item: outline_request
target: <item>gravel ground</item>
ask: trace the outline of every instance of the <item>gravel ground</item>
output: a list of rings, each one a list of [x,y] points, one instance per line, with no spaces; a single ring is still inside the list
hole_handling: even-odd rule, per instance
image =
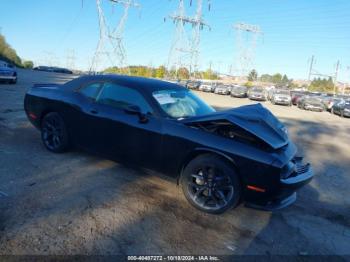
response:
[[[304,111],[294,107],[274,106],[269,103],[263,103],[288,126],[290,135],[306,158],[314,166],[315,178],[311,183],[299,191],[297,203],[279,212],[263,212],[241,206],[222,215],[209,215],[196,210],[187,203],[175,182],[164,175],[126,166],[78,151],[58,155],[47,152],[41,143],[39,132],[28,123],[23,110],[23,99],[26,88],[37,82],[63,83],[72,76],[23,70],[19,72],[19,82],[16,86],[0,84],[0,254],[30,254],[34,255],[53,254],[215,254],[282,254],[286,255],[327,254],[350,255],[350,179],[348,170],[350,166],[350,119],[345,119],[326,113]],[[252,101],[205,93],[197,93],[208,103],[220,109],[252,103]]]

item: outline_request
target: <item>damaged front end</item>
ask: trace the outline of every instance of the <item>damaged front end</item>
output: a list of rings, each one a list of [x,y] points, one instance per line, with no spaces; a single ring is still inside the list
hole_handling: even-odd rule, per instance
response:
[[[265,210],[276,210],[292,204],[296,199],[295,191],[312,180],[313,174],[310,164],[302,164],[302,158],[296,156],[296,147],[289,139],[285,126],[268,110],[260,104],[255,104],[218,112],[204,116],[189,118],[181,120],[185,124],[191,127],[200,129],[218,136],[226,138],[254,148],[248,160],[238,157],[239,160],[237,165],[240,165],[239,161],[247,162],[241,166],[240,174],[244,185],[245,199],[249,206]],[[270,162],[261,163],[261,155],[265,155]],[[259,156],[253,152],[256,148],[260,152]],[[255,169],[249,168],[255,165]],[[258,168],[264,166],[264,170]]]
[[[278,149],[288,144],[289,140],[286,129],[282,123],[268,110],[260,104],[255,104],[218,112],[203,116],[188,118],[182,120],[185,124],[227,137],[245,141],[246,142],[259,146],[266,146],[272,149]]]

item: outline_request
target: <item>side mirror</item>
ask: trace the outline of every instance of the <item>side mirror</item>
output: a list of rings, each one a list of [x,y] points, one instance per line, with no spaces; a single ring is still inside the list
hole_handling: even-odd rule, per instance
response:
[[[147,123],[148,121],[147,115],[143,113],[142,112],[140,108],[141,107],[139,107],[135,105],[132,105],[127,107],[124,110],[127,114],[138,115],[140,123]]]

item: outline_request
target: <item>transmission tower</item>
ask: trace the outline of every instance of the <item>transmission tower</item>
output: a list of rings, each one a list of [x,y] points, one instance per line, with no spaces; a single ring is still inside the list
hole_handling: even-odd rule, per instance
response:
[[[195,76],[198,71],[199,67],[200,42],[200,33],[202,29],[206,26],[210,29],[210,26],[202,19],[203,13],[202,14],[203,8],[203,0],[197,0],[197,4],[196,13],[194,19],[192,19],[191,23],[193,27],[192,41],[191,54],[191,70],[194,74]],[[210,9],[210,0],[208,0],[209,11]]]
[[[197,4],[196,13],[194,17],[190,17],[185,15],[184,0],[179,0],[179,5],[177,10],[174,14],[169,16],[173,21],[176,26],[175,36],[171,46],[168,58],[168,64],[167,66],[168,72],[173,69],[177,72],[180,67],[189,67],[190,73],[198,71],[199,50],[200,38],[200,31],[206,26],[210,28],[204,21],[202,18],[202,14],[203,0],[197,0]],[[192,26],[193,30],[191,39],[187,38],[185,27],[186,23]],[[210,1],[208,0],[209,6],[210,8]]]
[[[258,38],[262,33],[260,26],[243,23],[237,23],[233,26],[236,32],[238,52],[237,63],[238,72],[241,77],[247,76],[249,71],[253,69],[257,42]]]
[[[102,58],[107,58],[110,65],[115,66],[121,68],[127,68],[126,56],[126,52],[123,43],[123,37],[126,21],[127,20],[130,7],[140,7],[140,5],[133,0],[108,0],[112,5],[113,8],[116,5],[121,5],[123,8],[123,13],[118,23],[115,27],[108,27],[106,21],[104,13],[102,6],[102,0],[96,0],[99,22],[99,40],[92,62],[90,69],[90,72],[94,72],[98,71],[99,67],[103,66]]]

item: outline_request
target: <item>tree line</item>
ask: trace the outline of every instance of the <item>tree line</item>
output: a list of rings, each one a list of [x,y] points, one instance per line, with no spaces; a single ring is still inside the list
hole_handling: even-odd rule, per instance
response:
[[[140,66],[117,67],[110,67],[103,71],[106,73],[123,74],[135,76],[148,77],[157,78],[186,79],[190,79],[191,75],[189,70],[185,67],[182,67],[176,70],[175,69],[167,70],[165,66],[153,67],[148,66],[144,66],[138,65]],[[208,70],[196,72],[192,75],[194,78],[215,80],[219,78],[217,74],[213,71],[209,69]]]
[[[289,79],[286,74],[283,75],[279,73],[277,73],[273,75],[267,74],[262,74],[259,78],[257,72],[254,68],[249,74],[248,77],[248,81],[252,82],[255,81],[260,80],[258,81],[272,83],[278,86],[290,86],[292,83],[293,79]]]
[[[309,90],[312,91],[329,92],[333,92],[334,90],[334,82],[331,76],[327,79],[323,78],[322,80],[319,76],[318,78],[315,78],[311,83],[309,87]]]
[[[296,83],[293,83],[293,79],[288,78],[286,74],[282,75],[283,74],[278,73],[271,75],[267,74],[263,74],[259,77],[257,72],[254,68],[249,74],[248,77],[248,81],[247,86],[252,85],[252,82],[257,81],[272,83],[278,87],[296,87]],[[334,88],[334,82],[332,78],[330,76],[328,79],[318,77],[320,78],[317,78],[313,79],[309,86],[307,86],[309,91],[329,92],[333,92]]]
[[[18,67],[31,68],[33,68],[33,62],[31,61],[22,61],[22,59],[18,56],[16,51],[7,43],[6,38],[2,35],[0,33],[0,60],[2,60],[15,65]]]

